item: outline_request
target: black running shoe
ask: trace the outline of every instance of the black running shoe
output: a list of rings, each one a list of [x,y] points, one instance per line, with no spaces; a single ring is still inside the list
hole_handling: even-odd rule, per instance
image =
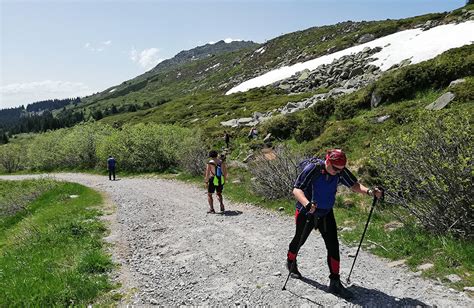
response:
[[[296,261],[297,260],[293,261],[287,259],[287,268],[291,273],[290,275],[292,278],[301,279],[302,277],[301,273],[298,270],[297,264]],[[293,264],[294,261],[294,266]]]
[[[339,278],[334,278],[336,279],[330,279],[329,292],[341,297],[345,299],[348,299],[353,297],[353,293],[343,286]]]

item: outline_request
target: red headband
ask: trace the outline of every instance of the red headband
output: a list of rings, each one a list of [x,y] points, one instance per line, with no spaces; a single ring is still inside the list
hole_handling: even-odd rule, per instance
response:
[[[332,150],[328,150],[326,156],[326,160],[328,160],[333,164],[341,166],[345,166],[347,161],[347,159],[345,153],[340,149],[330,149]]]

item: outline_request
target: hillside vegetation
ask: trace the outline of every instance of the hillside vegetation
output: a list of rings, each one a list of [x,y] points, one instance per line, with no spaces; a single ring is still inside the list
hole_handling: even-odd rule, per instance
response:
[[[431,257],[428,252],[420,253],[406,237],[413,231],[422,239],[431,239],[429,250],[440,249],[438,268],[445,267],[440,273],[454,271],[463,277],[456,287],[468,286],[472,281],[472,262],[466,260],[473,246],[472,239],[474,218],[472,184],[473,143],[472,134],[474,87],[474,44],[449,50],[428,61],[387,70],[378,79],[352,93],[325,99],[302,111],[272,117],[258,126],[259,138],[251,140],[247,138],[249,127],[223,128],[219,123],[235,118],[250,117],[256,112],[264,113],[333,89],[332,85],[305,92],[292,93],[274,85],[225,96],[225,92],[237,84],[276,68],[311,59],[358,44],[362,36],[370,34],[375,38],[417,26],[466,20],[474,4],[453,12],[426,15],[406,19],[368,22],[346,22],[331,26],[317,27],[284,35],[257,46],[251,44],[235,50],[204,57],[194,61],[171,61],[143,75],[100,93],[81,99],[81,104],[67,107],[67,113],[80,112],[90,120],[69,128],[32,135],[20,135],[10,138],[9,144],[0,146],[0,167],[5,172],[67,170],[104,170],[107,155],[115,155],[120,172],[182,172],[196,177],[202,173],[207,151],[212,148],[226,150],[231,168],[230,174],[240,181],[226,190],[233,196],[274,208],[277,204],[290,211],[290,192],[281,189],[288,186],[295,174],[299,157],[323,154],[327,148],[340,147],[348,153],[350,169],[369,185],[384,185],[387,189],[387,208],[381,215],[379,228],[391,218],[398,219],[405,228],[378,240],[389,242],[395,239],[392,249],[384,255],[395,258],[411,255],[415,265]],[[426,110],[427,106],[448,92],[455,97],[443,110]],[[225,128],[232,136],[230,149],[224,149],[223,132]],[[363,204],[361,200],[343,195],[346,201],[339,199],[338,204],[352,203]],[[276,154],[272,160],[261,157],[262,151]],[[465,252],[453,253],[453,247],[466,246]],[[405,246],[406,250],[395,252],[396,248]],[[361,214],[348,211],[348,217]],[[262,140],[270,132],[270,138]],[[422,257],[414,257],[418,252]]]

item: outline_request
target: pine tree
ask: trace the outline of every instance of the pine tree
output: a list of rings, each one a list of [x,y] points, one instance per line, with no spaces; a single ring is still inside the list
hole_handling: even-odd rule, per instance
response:
[[[4,132],[5,131],[0,130],[0,144],[7,144],[9,141],[8,135]]]

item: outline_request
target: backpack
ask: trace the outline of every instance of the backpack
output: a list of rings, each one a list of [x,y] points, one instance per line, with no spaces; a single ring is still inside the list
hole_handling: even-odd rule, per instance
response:
[[[222,175],[222,169],[221,164],[217,164],[216,166],[215,175],[219,177],[223,176]]]
[[[223,176],[222,167],[222,162],[218,163],[215,163],[214,160],[211,164],[215,166],[215,171],[213,172],[211,172],[213,177],[213,181],[214,185],[218,186],[219,185],[223,185],[225,181]]]
[[[311,163],[317,164],[319,159],[315,157],[309,157],[311,158],[306,158],[301,161],[300,162],[297,167],[298,176],[301,172],[302,172],[307,165]]]

